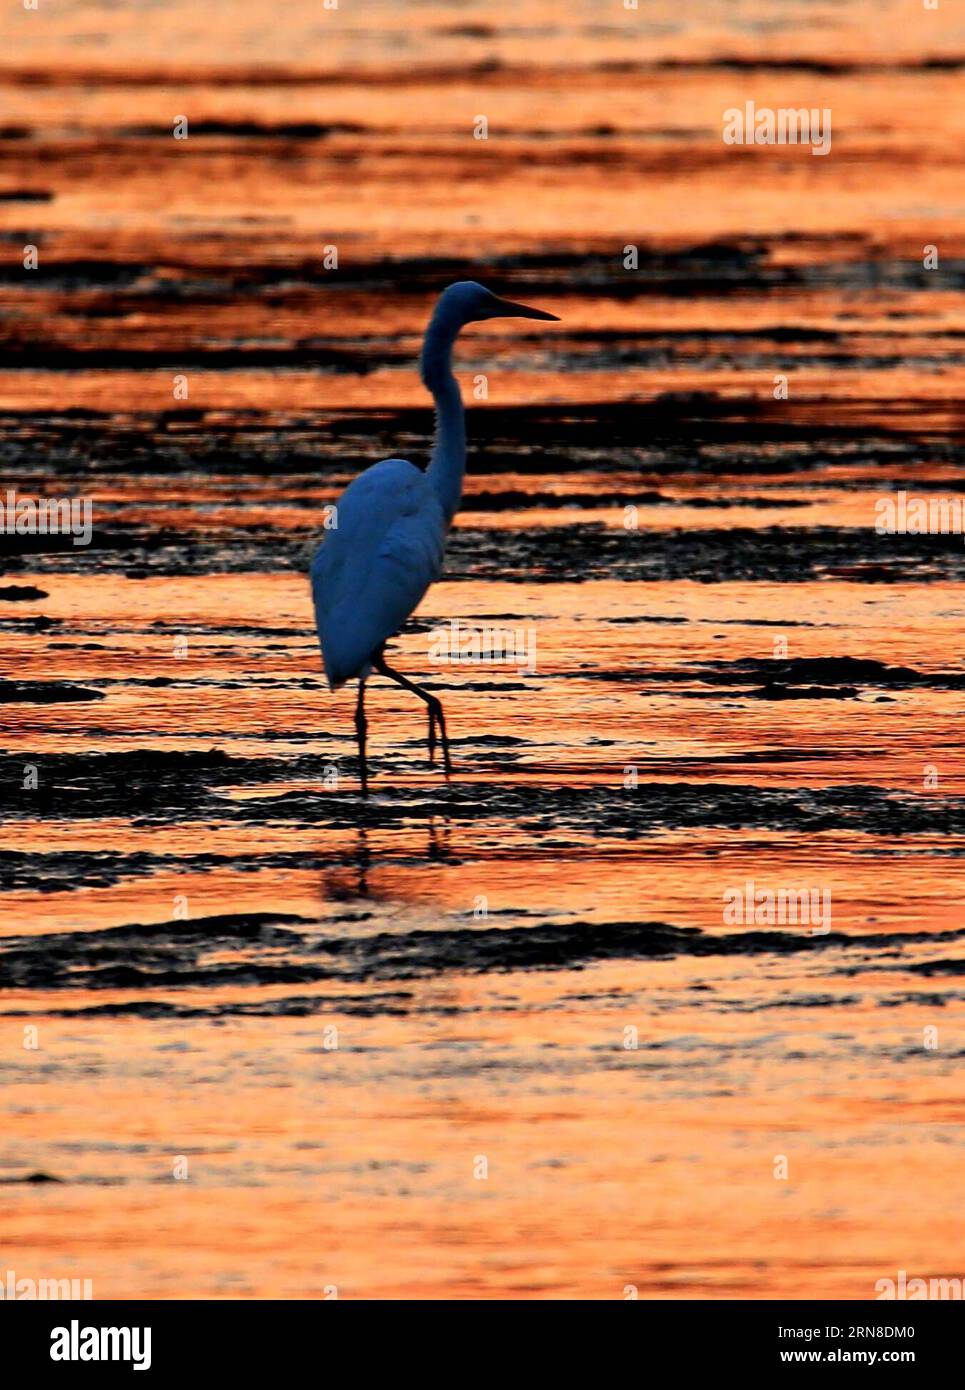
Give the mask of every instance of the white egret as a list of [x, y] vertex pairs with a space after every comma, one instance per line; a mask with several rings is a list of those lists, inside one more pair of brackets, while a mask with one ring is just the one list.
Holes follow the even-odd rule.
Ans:
[[420, 376], [436, 402], [436, 431], [429, 464], [425, 472], [404, 459], [390, 458], [370, 466], [351, 482], [336, 504], [336, 523], [311, 562], [311, 578], [317, 629], [326, 676], [332, 690], [357, 677], [359, 681], [355, 718], [363, 796], [367, 791], [365, 684], [373, 669], [419, 697], [428, 707], [429, 763], [434, 764], [437, 724], [446, 776], [452, 768], [441, 700], [385, 663], [384, 646], [412, 614], [441, 570], [445, 540], [461, 498], [466, 459], [465, 421], [460, 388], [451, 368], [452, 349], [459, 331], [469, 323], [503, 317], [558, 321], [555, 315], [500, 298], [476, 282], [464, 281], [450, 285], [439, 298], [424, 337]]

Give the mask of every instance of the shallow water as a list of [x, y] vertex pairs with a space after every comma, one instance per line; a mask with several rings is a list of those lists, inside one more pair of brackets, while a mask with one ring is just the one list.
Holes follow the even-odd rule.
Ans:
[[[0, 18], [0, 239], [0, 450], [3, 490], [93, 499], [93, 545], [1, 535], [0, 1220], [7, 1264], [20, 1275], [93, 1277], [95, 1297], [369, 1296], [524, 1297], [872, 1297], [879, 1277], [961, 1277], [963, 758], [963, 536], [876, 534], [876, 503], [888, 494], [963, 495], [962, 19], [899, 5], [728, 4], [518, 5], [286, 5], [283, 19], [246, 0], [226, 8], [82, 6]], [[349, 690], [329, 695], [320, 668], [305, 573], [327, 504], [363, 465], [392, 453], [424, 461], [432, 419], [413, 362], [438, 288], [467, 274], [561, 315], [560, 325], [494, 324], [466, 331], [458, 350], [473, 454], [444, 574], [396, 645], [398, 665], [444, 697], [457, 770], [449, 785], [427, 764], [423, 707], [392, 686], [370, 685], [372, 797], [359, 800]], [[760, 105], [832, 106], [833, 152], [723, 146], [720, 111], [752, 98]], [[449, 621], [516, 628], [535, 646], [535, 671], [516, 663], [432, 665], [432, 629]], [[813, 887], [830, 909], [816, 922], [727, 921], [724, 894]], [[38, 271], [20, 269], [23, 245], [39, 247]], [[490, 140], [472, 140], [476, 113], [489, 114]], [[922, 269], [922, 247], [936, 242], [940, 270]]]

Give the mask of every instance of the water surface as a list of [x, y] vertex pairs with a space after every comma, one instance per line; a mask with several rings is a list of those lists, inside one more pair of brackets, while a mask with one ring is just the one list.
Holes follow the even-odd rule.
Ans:
[[[961, 1276], [963, 739], [963, 537], [877, 535], [875, 502], [893, 492], [962, 496], [962, 20], [897, 4], [548, 5], [287, 4], [282, 15], [250, 0], [224, 7], [78, 5], [1, 19], [0, 444], [4, 488], [93, 499], [92, 547], [1, 536], [2, 896], [0, 1213], [7, 1264], [21, 1275], [93, 1277], [95, 1297], [583, 1297], [870, 1298], [879, 1277]], [[316, 650], [306, 573], [327, 504], [362, 466], [389, 454], [425, 461], [432, 418], [413, 364], [434, 294], [466, 274], [561, 315], [560, 325], [492, 324], [465, 333], [457, 365], [470, 409], [470, 472], [444, 573], [397, 644], [397, 663], [445, 699], [457, 772], [449, 786], [427, 764], [422, 706], [392, 686], [370, 686], [372, 798], [359, 800], [350, 691], [327, 692]], [[720, 113], [745, 102], [833, 109], [832, 152], [723, 146]], [[430, 664], [431, 629], [452, 619], [533, 633], [537, 667]], [[724, 893], [747, 884], [815, 887], [831, 898], [829, 926], [725, 922]]]

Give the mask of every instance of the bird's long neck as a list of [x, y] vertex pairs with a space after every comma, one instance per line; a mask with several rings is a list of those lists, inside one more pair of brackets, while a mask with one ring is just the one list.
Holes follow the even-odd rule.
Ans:
[[436, 431], [427, 475], [440, 501], [447, 523], [451, 522], [460, 502], [466, 461], [466, 441], [464, 411], [459, 384], [452, 372], [451, 361], [453, 346], [462, 324], [440, 305], [434, 313], [426, 332], [421, 359], [422, 380], [434, 398], [436, 410]]

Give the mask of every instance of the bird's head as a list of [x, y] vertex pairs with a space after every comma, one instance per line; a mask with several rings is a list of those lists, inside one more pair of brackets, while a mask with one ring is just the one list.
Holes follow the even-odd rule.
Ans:
[[553, 314], [499, 297], [482, 285], [474, 281], [460, 281], [449, 286], [440, 297], [437, 311], [463, 324], [505, 317], [523, 318], [547, 321], [560, 321]]

